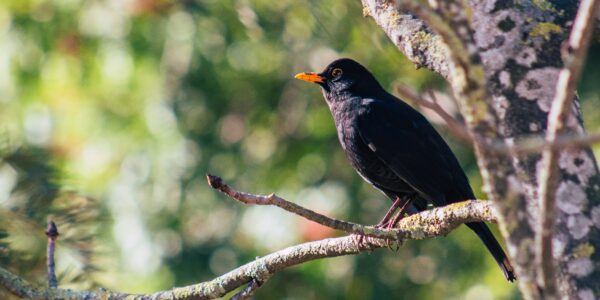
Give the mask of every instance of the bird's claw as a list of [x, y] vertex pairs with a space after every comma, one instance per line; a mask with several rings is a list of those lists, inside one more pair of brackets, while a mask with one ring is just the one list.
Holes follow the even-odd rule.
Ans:
[[357, 234], [356, 245], [359, 249], [364, 248], [368, 248], [368, 240], [366, 236], [361, 234]]

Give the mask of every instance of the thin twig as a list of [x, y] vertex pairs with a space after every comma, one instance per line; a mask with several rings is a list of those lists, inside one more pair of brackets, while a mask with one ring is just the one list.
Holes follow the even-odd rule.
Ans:
[[47, 228], [45, 232], [48, 238], [47, 251], [47, 270], [48, 284], [50, 288], [57, 288], [57, 279], [55, 271], [55, 261], [54, 257], [55, 249], [55, 242], [59, 234], [56, 225], [53, 221], [50, 221], [47, 226]]
[[[454, 222], [457, 218], [463, 220], [475, 217], [472, 221], [481, 220], [491, 222], [495, 222], [495, 218], [491, 209], [491, 204], [489, 201], [475, 200], [469, 200], [462, 202], [448, 205], [464, 207], [466, 209], [453, 211], [453, 215], [444, 220], [438, 216], [434, 216], [430, 215], [431, 210], [423, 212], [413, 215], [420, 220], [411, 225], [404, 222], [399, 222], [394, 229], [382, 229], [344, 221], [337, 220], [323, 215], [286, 200], [273, 194], [267, 195], [257, 195], [238, 191], [222, 182], [222, 179], [217, 176], [211, 175], [207, 175], [207, 180], [210, 186], [225, 194], [233, 199], [246, 204], [265, 205], [273, 205], [300, 216], [330, 228], [355, 234], [378, 238], [397, 240], [410, 239], [421, 239], [420, 234], [414, 235], [416, 228], [429, 226], [443, 222]], [[475, 216], [471, 215], [470, 205], [479, 205], [482, 203], [489, 207], [485, 210], [480, 210], [483, 214]]]
[[433, 111], [446, 123], [448, 131], [454, 136], [467, 145], [473, 145], [473, 140], [469, 132], [464, 124], [456, 119], [441, 106], [437, 101], [433, 92], [430, 90], [430, 95], [431, 101], [425, 99], [406, 86], [402, 85], [398, 85], [396, 90], [400, 97], [401, 98], [420, 107], [424, 107]]
[[565, 148], [586, 146], [600, 142], [600, 133], [592, 133], [584, 135], [576, 135], [565, 133], [558, 135], [551, 141], [536, 136], [529, 138], [522, 138], [515, 144], [508, 144], [503, 141], [499, 141], [491, 143], [475, 135], [471, 135], [465, 125], [465, 124], [455, 118], [449, 113], [435, 100], [431, 101], [425, 99], [408, 87], [403, 85], [397, 85], [396, 90], [400, 98], [412, 104], [430, 109], [435, 112], [438, 116], [444, 120], [450, 133], [467, 145], [472, 146], [476, 138], [481, 146], [489, 150], [503, 155], [512, 154], [522, 154], [539, 153], [549, 149], [560, 150]]
[[396, 239], [397, 235], [393, 230], [381, 229], [370, 226], [364, 226], [360, 224], [337, 220], [318, 213], [281, 198], [273, 193], [269, 195], [260, 195], [250, 194], [238, 191], [225, 184], [220, 177], [212, 175], [207, 175], [208, 184], [213, 188], [218, 190], [230, 197], [245, 204], [266, 205], [273, 205], [330, 228], [347, 232], [381, 238]]
[[552, 150], [556, 151], [567, 148], [586, 146], [600, 142], [600, 133], [595, 133], [584, 135], [578, 135], [574, 136], [570, 134], [566, 133], [567, 134], [557, 135], [555, 139], [551, 141], [548, 141], [542, 138], [536, 137], [526, 139], [522, 139], [515, 145], [502, 145], [492, 146], [496, 151], [500, 151], [504, 153], [517, 153], [521, 154], [536, 153], [547, 150]]
[[[552, 105], [548, 118], [546, 140], [551, 143], [555, 141], [559, 134], [564, 133], [566, 128], [565, 124], [571, 112], [572, 103], [574, 96], [574, 91], [578, 82], [586, 56], [590, 37], [593, 30], [593, 20], [599, 2], [595, 0], [582, 0], [569, 38], [566, 44], [567, 55], [564, 59], [564, 67], [560, 72]], [[554, 220], [556, 200], [556, 191], [560, 174], [558, 165], [559, 151], [551, 148], [543, 151], [542, 166], [539, 182], [540, 221], [536, 235], [536, 260], [539, 284], [545, 288], [543, 293], [546, 298], [558, 298], [558, 292], [556, 280], [554, 260], [552, 254], [552, 237], [555, 220]]]

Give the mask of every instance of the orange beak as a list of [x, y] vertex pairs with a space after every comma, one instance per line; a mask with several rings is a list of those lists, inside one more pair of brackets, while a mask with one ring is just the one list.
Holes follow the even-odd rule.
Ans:
[[320, 75], [316, 73], [300, 73], [296, 75], [295, 74], [295, 78], [301, 80], [314, 83], [324, 83], [325, 81], [325, 79]]

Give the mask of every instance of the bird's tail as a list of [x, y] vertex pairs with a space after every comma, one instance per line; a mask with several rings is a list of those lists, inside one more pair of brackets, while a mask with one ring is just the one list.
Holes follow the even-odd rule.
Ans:
[[465, 224], [476, 233], [483, 242], [493, 256], [496, 261], [502, 270], [507, 280], [513, 282], [516, 278], [515, 273], [513, 268], [505, 253], [500, 245], [488, 227], [482, 222], [473, 222]]

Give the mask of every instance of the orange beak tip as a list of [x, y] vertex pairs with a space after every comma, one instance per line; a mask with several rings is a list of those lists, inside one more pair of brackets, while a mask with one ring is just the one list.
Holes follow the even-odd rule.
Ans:
[[315, 73], [299, 73], [295, 75], [294, 78], [305, 81], [315, 83], [322, 83], [324, 82], [324, 78], [321, 76]]

